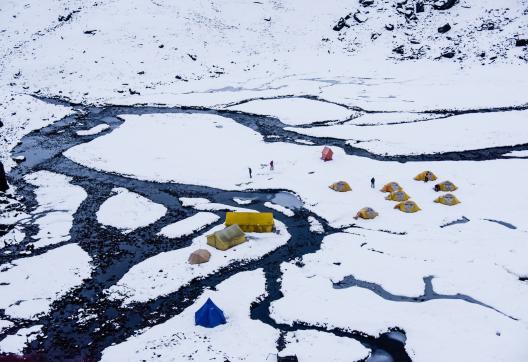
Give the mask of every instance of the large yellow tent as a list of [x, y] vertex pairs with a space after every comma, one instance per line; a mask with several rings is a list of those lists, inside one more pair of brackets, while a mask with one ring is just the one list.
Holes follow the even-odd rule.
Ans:
[[414, 201], [403, 201], [405, 202], [401, 202], [394, 207], [396, 209], [398, 209], [403, 212], [409, 213], [413, 213], [421, 210], [418, 206]]
[[238, 225], [234, 224], [224, 229], [207, 236], [207, 244], [220, 250], [226, 250], [230, 248], [243, 243], [247, 241], [244, 233]]
[[369, 219], [373, 219], [379, 215], [378, 213], [371, 208], [369, 207], [365, 207], [358, 211], [357, 215], [356, 213], [356, 218]]
[[452, 194], [446, 194], [442, 196], [441, 196], [434, 200], [434, 202], [443, 204], [448, 206], [452, 206], [460, 203], [460, 201]]
[[388, 192], [390, 193], [403, 190], [403, 188], [396, 182], [390, 182], [383, 186], [383, 187], [380, 191], [384, 192]]
[[263, 213], [241, 212], [227, 212], [226, 215], [225, 225], [230, 226], [236, 224], [245, 232], [257, 232], [261, 233], [266, 232], [272, 232], [274, 225], [274, 219], [272, 213]]
[[347, 192], [352, 190], [350, 186], [347, 182], [343, 181], [338, 181], [329, 186], [332, 190], [339, 192]]
[[398, 191], [390, 193], [385, 199], [388, 200], [402, 202], [402, 201], [406, 201], [410, 199], [409, 195], [404, 191], [402, 190], [403, 191]]
[[427, 181], [433, 181], [437, 180], [437, 177], [433, 172], [429, 171], [424, 171], [422, 172], [416, 176], [415, 177], [414, 179], [418, 181], [425, 181], [427, 178]]
[[445, 181], [443, 182], [438, 184], [434, 186], [435, 191], [439, 191], [450, 192], [454, 191], [458, 189], [458, 187], [451, 182], [449, 181]]

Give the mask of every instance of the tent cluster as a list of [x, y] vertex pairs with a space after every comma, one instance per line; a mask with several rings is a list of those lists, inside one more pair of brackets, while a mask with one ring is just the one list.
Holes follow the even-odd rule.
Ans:
[[[413, 213], [421, 210], [419, 206], [413, 201], [410, 201], [410, 197], [397, 182], [390, 182], [383, 186], [381, 190], [383, 192], [387, 192], [390, 194], [384, 199], [391, 201], [395, 201], [399, 203], [393, 208], [408, 213]], [[416, 179], [422, 174], [416, 176], [415, 179]]]
[[[217, 231], [207, 236], [207, 245], [223, 251], [246, 242], [247, 240], [245, 232], [256, 232], [260, 233], [267, 232], [272, 232], [274, 227], [274, 219], [272, 213], [230, 212], [229, 212], [226, 215], [225, 226], [223, 230]], [[226, 319], [222, 310], [209, 298], [202, 307], [195, 312], [195, 324], [208, 328], [213, 328], [226, 323]], [[188, 260], [190, 264], [201, 264], [209, 261], [211, 254], [208, 250], [202, 249], [198, 249], [191, 254]]]

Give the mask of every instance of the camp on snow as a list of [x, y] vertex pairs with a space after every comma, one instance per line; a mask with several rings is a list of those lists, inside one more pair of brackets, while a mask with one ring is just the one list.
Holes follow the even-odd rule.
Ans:
[[247, 241], [245, 234], [242, 230], [237, 224], [233, 224], [223, 229], [224, 230], [217, 231], [212, 234], [207, 236], [207, 244], [217, 249], [224, 251], [229, 249], [235, 246], [243, 243]]
[[321, 159], [325, 161], [329, 161], [333, 159], [333, 151], [328, 147], [324, 147], [322, 151], [322, 154]]
[[390, 193], [400, 191], [404, 189], [396, 182], [390, 182], [386, 184], [385, 184], [380, 191], [384, 192], [388, 192]]
[[348, 183], [344, 181], [338, 181], [329, 186], [332, 190], [339, 192], [347, 192], [352, 190], [352, 189]]
[[365, 207], [360, 210], [357, 213], [355, 218], [369, 219], [373, 219], [379, 215], [379, 214], [370, 207]]
[[405, 191], [401, 190], [401, 191], [392, 192], [385, 198], [386, 200], [402, 202], [402, 201], [406, 201], [410, 199], [410, 197]]
[[274, 227], [274, 222], [273, 213], [265, 213], [243, 212], [227, 212], [226, 215], [225, 226], [238, 225], [243, 232], [254, 232], [261, 233], [272, 232]]
[[449, 206], [453, 206], [460, 203], [460, 202], [457, 197], [453, 195], [448, 193], [435, 199], [434, 202], [443, 204]]
[[437, 184], [434, 186], [434, 190], [438, 192], [439, 191], [450, 192], [454, 191], [458, 189], [458, 187], [451, 182], [449, 181], [444, 181], [444, 182]]
[[413, 178], [418, 181], [433, 181], [437, 180], [437, 177], [433, 172], [429, 171], [423, 171]]
[[209, 297], [202, 307], [195, 312], [195, 324], [208, 328], [213, 328], [221, 324], [226, 324], [226, 319], [222, 310], [214, 304], [214, 303]]
[[198, 249], [191, 253], [188, 259], [188, 262], [193, 265], [196, 264], [200, 264], [208, 262], [210, 260], [211, 254], [208, 250], [202, 249]]
[[413, 213], [421, 210], [418, 206], [414, 201], [405, 201], [397, 204], [394, 208], [406, 213]]

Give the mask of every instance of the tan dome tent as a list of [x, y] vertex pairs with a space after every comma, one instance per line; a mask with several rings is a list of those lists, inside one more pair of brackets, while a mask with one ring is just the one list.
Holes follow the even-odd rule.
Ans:
[[406, 202], [401, 202], [394, 207], [394, 208], [406, 213], [413, 213], [421, 210], [418, 206], [414, 201], [404, 201]]
[[437, 191], [450, 192], [454, 191], [458, 189], [458, 187], [451, 182], [449, 181], [445, 181], [436, 185], [435, 184], [434, 190]]
[[208, 262], [210, 259], [211, 255], [209, 251], [204, 249], [198, 249], [191, 253], [187, 261], [191, 264], [200, 264]]
[[373, 219], [379, 215], [378, 213], [371, 208], [369, 207], [365, 207], [360, 210], [357, 213], [355, 218], [369, 219]]
[[339, 181], [339, 182], [334, 183], [328, 187], [335, 191], [340, 192], [347, 192], [352, 190], [350, 186], [347, 182], [343, 181]]
[[388, 192], [390, 193], [394, 192], [401, 191], [403, 190], [401, 186], [396, 182], [390, 182], [383, 186], [383, 187], [380, 191], [384, 192]]
[[422, 172], [416, 176], [415, 177], [414, 179], [418, 181], [433, 181], [437, 180], [437, 178], [435, 174], [433, 172], [429, 171], [424, 171]]
[[245, 234], [237, 224], [234, 224], [212, 234], [207, 236], [207, 244], [220, 250], [224, 251], [235, 246], [243, 243], [247, 241], [245, 235]]
[[410, 198], [408, 194], [405, 191], [401, 190], [402, 191], [398, 191], [390, 193], [385, 199], [388, 200], [392, 201], [396, 201], [400, 202], [409, 200]]
[[446, 194], [442, 196], [441, 196], [434, 200], [434, 202], [443, 204], [449, 206], [453, 206], [460, 203], [460, 201], [452, 194]]

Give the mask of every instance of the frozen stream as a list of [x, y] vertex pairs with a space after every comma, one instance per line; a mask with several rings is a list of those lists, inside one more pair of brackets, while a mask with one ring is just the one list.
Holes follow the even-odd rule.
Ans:
[[[330, 233], [332, 228], [304, 208], [300, 200], [286, 190], [272, 190], [256, 192], [241, 192], [225, 191], [201, 186], [148, 182], [93, 170], [79, 165], [62, 156], [62, 152], [73, 146], [110, 132], [122, 123], [115, 115], [127, 113], [143, 113], [214, 112], [148, 107], [89, 107], [80, 115], [70, 116], [48, 127], [29, 134], [15, 150], [14, 154], [22, 154], [27, 158], [9, 174], [10, 182], [15, 185], [28, 208], [36, 207], [34, 187], [24, 181], [23, 176], [31, 172], [45, 170], [73, 177], [72, 184], [81, 186], [88, 195], [75, 214], [70, 241], [43, 247], [26, 254], [26, 247], [38, 230], [31, 224], [25, 228], [26, 236], [22, 243], [5, 247], [0, 253], [0, 265], [28, 255], [39, 255], [66, 243], [78, 243], [91, 257], [95, 266], [91, 279], [53, 304], [51, 312], [35, 321], [11, 320], [16, 325], [1, 331], [0, 339], [24, 326], [43, 325], [43, 336], [31, 343], [27, 352], [41, 354], [52, 360], [80, 359], [85, 360], [98, 359], [102, 350], [111, 344], [121, 342], [138, 330], [161, 323], [178, 314], [193, 303], [205, 288], [215, 286], [239, 272], [263, 268], [266, 274], [268, 297], [252, 308], [252, 318], [260, 320], [284, 332], [300, 329], [322, 329], [318, 327], [277, 325], [269, 316], [269, 304], [280, 297], [280, 264], [318, 250], [325, 234], [314, 234], [309, 231], [308, 215], [317, 218]], [[192, 235], [175, 241], [156, 235], [161, 228], [178, 220], [195, 214], [197, 210], [182, 207], [179, 197], [204, 197], [213, 202], [236, 206], [233, 198], [252, 199], [251, 209], [270, 211], [263, 204], [268, 201], [295, 210], [295, 216], [288, 217], [276, 212], [276, 218], [286, 224], [292, 237], [288, 243], [256, 261], [233, 264], [206, 278], [194, 281], [175, 292], [148, 302], [136, 304], [131, 308], [123, 307], [119, 301], [109, 301], [102, 292], [117, 282], [131, 267], [156, 254], [189, 246]], [[125, 235], [116, 229], [102, 227], [97, 220], [96, 213], [115, 187], [124, 187], [168, 208], [167, 214], [155, 223]], [[359, 331], [330, 330], [332, 334], [356, 339], [368, 348], [399, 361], [409, 360], [402, 343], [384, 335], [377, 337], [369, 336]], [[280, 126], [276, 120], [233, 113], [227, 115], [265, 134], [280, 134]], [[97, 134], [79, 137], [77, 131], [107, 123], [110, 127]], [[283, 141], [290, 141], [290, 134], [280, 135]], [[283, 342], [278, 340], [279, 349], [283, 347]], [[216, 212], [222, 219], [224, 212]], [[271, 121], [271, 127], [263, 123]]]
[[[268, 297], [252, 306], [251, 317], [284, 332], [309, 329], [320, 330], [324, 328], [305, 325], [279, 325], [270, 318], [269, 307], [271, 302], [280, 298], [280, 264], [318, 250], [324, 236], [336, 231], [315, 215], [304, 208], [301, 201], [287, 190], [268, 190], [256, 192], [234, 192], [200, 186], [142, 181], [118, 175], [96, 171], [79, 165], [62, 156], [62, 151], [110, 132], [122, 123], [118, 114], [187, 113], [219, 114], [260, 132], [267, 142], [309, 142], [316, 145], [335, 145], [343, 148], [347, 153], [386, 161], [481, 160], [500, 158], [510, 151], [527, 149], [526, 145], [441, 154], [410, 156], [379, 156], [345, 144], [342, 140], [305, 136], [284, 130], [286, 125], [273, 118], [228, 111], [188, 108], [107, 106], [97, 107], [75, 106], [81, 111], [48, 127], [29, 134], [14, 151], [14, 155], [24, 155], [26, 159], [10, 173], [9, 179], [24, 197], [26, 206], [32, 208], [36, 206], [34, 187], [24, 181], [23, 176], [33, 171], [46, 170], [73, 177], [72, 184], [80, 186], [89, 194], [75, 214], [70, 243], [77, 243], [92, 257], [95, 267], [92, 278], [53, 305], [52, 312], [36, 321], [12, 320], [17, 325], [0, 332], [0, 339], [22, 327], [40, 324], [44, 326], [44, 336], [33, 342], [30, 348], [32, 352], [41, 353], [55, 360], [76, 359], [98, 359], [102, 350], [111, 344], [123, 341], [137, 330], [159, 324], [178, 314], [193, 303], [205, 288], [215, 286], [239, 272], [263, 268], [266, 276]], [[291, 218], [275, 212], [276, 218], [286, 224], [292, 237], [287, 244], [255, 261], [240, 263], [221, 269], [219, 273], [194, 281], [175, 292], [148, 302], [137, 304], [132, 308], [124, 308], [119, 301], [111, 301], [104, 297], [103, 291], [113, 285], [133, 266], [156, 254], [189, 246], [193, 236], [174, 241], [155, 234], [165, 226], [196, 213], [195, 209], [182, 207], [179, 197], [204, 197], [216, 203], [238, 206], [232, 198], [252, 199], [251, 208], [262, 211], [270, 211], [263, 204], [268, 201], [295, 210], [295, 215]], [[126, 188], [166, 207], [168, 213], [153, 224], [124, 235], [116, 229], [102, 227], [97, 220], [96, 213], [115, 187]], [[370, 336], [360, 331], [329, 330], [336, 335], [355, 339], [373, 351], [373, 355], [390, 355], [395, 362], [410, 360], [404, 349], [404, 337], [399, 342], [388, 333], [379, 337]], [[377, 285], [349, 277], [335, 287], [357, 287], [370, 289], [384, 299], [411, 302], [421, 302], [430, 298], [459, 298], [475, 304], [479, 302], [464, 296], [438, 296], [428, 287], [423, 298], [408, 298], [391, 295]], [[33, 226], [27, 226], [24, 243], [5, 247], [0, 253], [0, 264], [20, 258], [31, 238], [38, 230]], [[323, 224], [326, 234], [310, 233], [307, 219], [310, 215]], [[101, 133], [79, 137], [76, 132], [104, 124], [110, 127], [100, 127]], [[40, 255], [58, 245], [36, 249], [31, 255]], [[282, 338], [277, 343], [279, 348], [285, 347]], [[222, 220], [224, 212], [215, 212]], [[62, 103], [48, 98], [49, 102]], [[431, 280], [424, 280], [427, 287]], [[397, 325], [393, 331], [400, 331]]]

